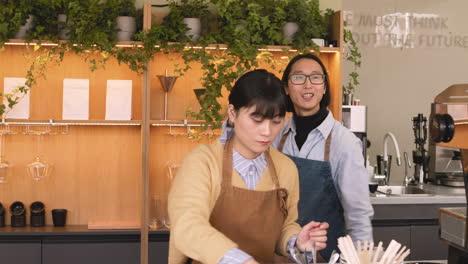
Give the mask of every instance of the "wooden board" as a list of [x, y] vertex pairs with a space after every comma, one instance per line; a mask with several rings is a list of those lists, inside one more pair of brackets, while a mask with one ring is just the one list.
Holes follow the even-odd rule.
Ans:
[[[52, 224], [50, 209], [63, 208], [68, 209], [67, 223], [71, 225], [84, 225], [89, 224], [134, 226], [139, 224], [139, 217], [141, 209], [140, 191], [141, 187], [140, 180], [140, 129], [137, 125], [133, 127], [109, 126], [75, 126], [70, 128], [68, 135], [46, 135], [38, 147], [38, 136], [28, 135], [9, 135], [5, 137], [5, 157], [11, 164], [12, 173], [7, 182], [0, 184], [0, 201], [5, 207], [9, 207], [14, 201], [22, 201], [28, 208], [33, 201], [42, 201], [46, 207], [46, 223]], [[27, 175], [26, 166], [33, 161], [37, 154], [42, 152], [41, 159], [52, 165], [51, 175], [37, 182]], [[7, 225], [10, 217], [6, 217]]]
[[[105, 65], [107, 70], [102, 69], [98, 69], [93, 72], [90, 71], [90, 64], [84, 61], [83, 57], [78, 56], [68, 52], [60, 65], [51, 62], [47, 68], [46, 75], [46, 79], [42, 78], [38, 78], [37, 85], [31, 88], [30, 119], [35, 120], [62, 119], [63, 79], [68, 78], [90, 79], [90, 90], [89, 111], [91, 120], [105, 120], [106, 92], [107, 80], [116, 79], [133, 81], [132, 99], [132, 110], [133, 120], [141, 120], [141, 76], [131, 70], [125, 65], [118, 65], [117, 61], [111, 58]], [[13, 77], [24, 78], [34, 58], [48, 47], [42, 47], [36, 52], [33, 51], [33, 47], [17, 46], [6, 46], [4, 50], [0, 52], [0, 61], [9, 62], [0, 64], [0, 91], [3, 91], [4, 87], [3, 77]], [[91, 57], [96, 59], [100, 57], [99, 54]]]

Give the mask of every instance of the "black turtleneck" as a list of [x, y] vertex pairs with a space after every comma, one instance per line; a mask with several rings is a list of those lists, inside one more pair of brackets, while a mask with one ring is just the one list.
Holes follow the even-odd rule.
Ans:
[[328, 111], [325, 107], [320, 109], [318, 112], [312, 115], [308, 116], [299, 116], [294, 113], [293, 117], [296, 125], [296, 133], [295, 140], [299, 150], [301, 149], [307, 138], [310, 131], [317, 127], [324, 121], [328, 114]]

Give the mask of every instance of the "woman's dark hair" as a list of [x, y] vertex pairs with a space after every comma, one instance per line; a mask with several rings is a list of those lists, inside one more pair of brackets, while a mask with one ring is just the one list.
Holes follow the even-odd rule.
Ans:
[[256, 109], [253, 115], [258, 115], [264, 118], [271, 119], [277, 116], [284, 117], [286, 113], [286, 96], [283, 85], [280, 79], [273, 74], [263, 69], [257, 69], [243, 74], [236, 82], [229, 96], [229, 104], [233, 105], [236, 111], [243, 107], [250, 107], [255, 105]]
[[[288, 83], [288, 79], [291, 71], [292, 66], [298, 61], [302, 59], [310, 59], [316, 61], [321, 67], [324, 73], [325, 77], [324, 83], [325, 87], [325, 93], [322, 98], [320, 102], [320, 108], [322, 109], [328, 107], [330, 103], [330, 95], [329, 76], [327, 71], [324, 65], [320, 59], [316, 56], [312, 54], [308, 53], [306, 54], [301, 54], [294, 57], [288, 64], [283, 74], [282, 79], [283, 84], [287, 87]], [[288, 95], [286, 95], [286, 100], [287, 108], [286, 108], [288, 112], [294, 112], [294, 107], [293, 103]]]

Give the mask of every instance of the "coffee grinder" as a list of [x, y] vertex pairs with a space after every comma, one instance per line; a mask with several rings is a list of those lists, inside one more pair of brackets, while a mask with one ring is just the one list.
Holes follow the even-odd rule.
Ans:
[[38, 201], [34, 202], [30, 205], [30, 225], [34, 227], [41, 227], [45, 225], [45, 206], [42, 202]]
[[427, 118], [423, 116], [420, 112], [417, 116], [412, 118], [413, 124], [413, 129], [415, 140], [416, 150], [413, 150], [414, 175], [414, 180], [419, 181], [419, 183], [428, 183], [429, 168], [429, 164], [430, 156], [425, 148], [425, 144], [427, 140]]
[[10, 206], [11, 216], [11, 226], [14, 227], [25, 227], [26, 225], [26, 210], [24, 205], [22, 202], [16, 201]]

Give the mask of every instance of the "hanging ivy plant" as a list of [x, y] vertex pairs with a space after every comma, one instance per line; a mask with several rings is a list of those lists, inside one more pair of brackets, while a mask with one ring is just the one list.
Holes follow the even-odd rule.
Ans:
[[355, 40], [354, 40], [352, 32], [346, 28], [346, 23], [345, 21], [344, 36], [345, 48], [344, 59], [352, 63], [353, 67], [352, 71], [347, 75], [347, 80], [343, 87], [343, 94], [354, 94], [356, 87], [360, 84], [359, 79], [359, 74], [357, 71], [361, 66], [361, 61], [362, 55], [358, 48]]

